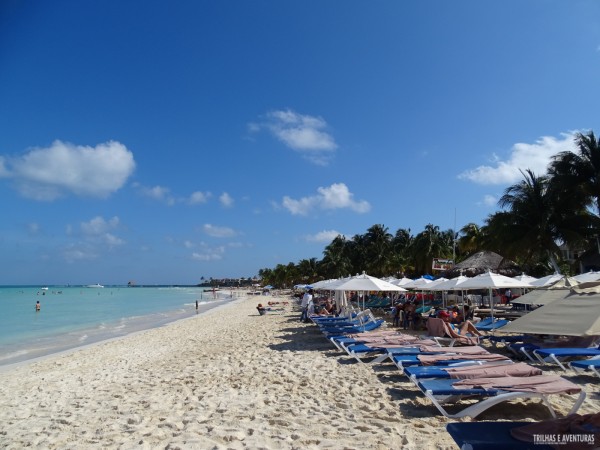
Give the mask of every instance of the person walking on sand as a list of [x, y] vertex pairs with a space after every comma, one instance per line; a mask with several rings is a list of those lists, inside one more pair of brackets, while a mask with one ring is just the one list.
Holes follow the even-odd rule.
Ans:
[[301, 306], [302, 308], [302, 314], [300, 320], [302, 322], [306, 321], [308, 318], [308, 310], [309, 304], [312, 300], [313, 299], [312, 290], [307, 290], [309, 291], [306, 291], [302, 298]]
[[41, 310], [41, 305], [39, 301], [38, 300], [35, 306], [36, 313], [37, 312]]

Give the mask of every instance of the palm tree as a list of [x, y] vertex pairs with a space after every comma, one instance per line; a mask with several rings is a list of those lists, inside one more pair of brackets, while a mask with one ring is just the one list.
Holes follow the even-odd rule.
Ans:
[[591, 130], [587, 135], [580, 133], [576, 134], [575, 139], [578, 150], [577, 154], [570, 151], [561, 152], [554, 157], [549, 167], [549, 173], [551, 177], [555, 193], [561, 193], [568, 198], [571, 205], [584, 206], [593, 206], [596, 215], [600, 215], [600, 142]]
[[298, 262], [297, 266], [297, 270], [300, 280], [305, 284], [311, 282], [315, 282], [319, 280], [318, 267], [318, 263], [316, 258], [311, 258], [309, 259], [303, 259]]
[[413, 239], [410, 233], [410, 229], [398, 229], [395, 234], [391, 245], [392, 249], [390, 263], [390, 274], [404, 274], [409, 268], [410, 254], [409, 250], [411, 246]]
[[460, 233], [461, 235], [458, 240], [458, 248], [461, 253], [468, 256], [477, 252], [482, 249], [483, 241], [484, 234], [481, 228], [476, 224], [471, 222], [461, 228]]
[[321, 262], [322, 274], [325, 278], [338, 278], [349, 275], [351, 270], [350, 264], [350, 260], [348, 256], [347, 241], [345, 237], [339, 234], [330, 244], [326, 246], [323, 252], [324, 257]]
[[365, 248], [365, 267], [371, 276], [381, 277], [387, 274], [390, 266], [392, 243], [393, 236], [389, 232], [387, 227], [378, 224], [370, 227], [367, 232], [364, 238]]
[[527, 262], [548, 258], [555, 271], [560, 271], [557, 263], [560, 258], [560, 244], [566, 242], [581, 245], [593, 224], [591, 215], [583, 208], [575, 206], [565, 207], [564, 196], [556, 195], [556, 191], [551, 188], [549, 176], [537, 176], [529, 169], [523, 172], [524, 180], [507, 188], [498, 202], [499, 206], [508, 210], [494, 214], [488, 220], [489, 237], [493, 236], [497, 244], [502, 243], [504, 247], [504, 256], [508, 253], [515, 258], [521, 257]]
[[[452, 254], [452, 247], [453, 239], [448, 239], [448, 232], [440, 232], [439, 227], [429, 223], [422, 232], [415, 236], [411, 250], [413, 260], [415, 264], [415, 272], [422, 274], [427, 273], [431, 271], [433, 260], [435, 258], [449, 258]], [[451, 231], [451, 237], [455, 234]]]

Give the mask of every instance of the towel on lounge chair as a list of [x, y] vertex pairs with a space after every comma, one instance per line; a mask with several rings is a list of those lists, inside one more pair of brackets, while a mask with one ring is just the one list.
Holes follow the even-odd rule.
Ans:
[[499, 378], [477, 378], [462, 380], [453, 384], [453, 387], [460, 389], [474, 389], [478, 388], [487, 389], [501, 389], [507, 391], [530, 392], [546, 394], [566, 393], [573, 394], [581, 392], [581, 387], [559, 376], [551, 375], [537, 375], [526, 377], [516, 377], [512, 376]]
[[510, 359], [502, 355], [489, 353], [475, 354], [449, 354], [443, 353], [434, 355], [428, 354], [418, 355], [419, 362], [424, 365], [433, 365], [438, 363], [441, 361], [461, 360], [470, 359], [481, 361], [505, 361]]
[[426, 345], [421, 345], [420, 350], [424, 353], [453, 353], [465, 355], [470, 355], [489, 354], [489, 351], [484, 348], [479, 346], [463, 347], [445, 347]]
[[409, 366], [404, 368], [404, 373], [411, 378], [413, 382], [417, 383], [417, 380], [427, 378], [441, 378], [464, 379], [483, 377], [528, 376], [542, 374], [541, 370], [528, 365], [524, 363], [513, 363], [510, 361], [502, 361], [482, 364], [472, 363], [468, 365], [460, 366]]
[[507, 376], [518, 377], [530, 377], [536, 375], [541, 375], [543, 372], [539, 369], [522, 362], [512, 364], [500, 363], [490, 363], [483, 365], [466, 366], [456, 367], [448, 367], [445, 370], [451, 378], [463, 379], [503, 377]]
[[426, 324], [427, 330], [430, 336], [439, 337], [445, 337], [445, 332], [444, 321], [441, 319], [429, 317]]

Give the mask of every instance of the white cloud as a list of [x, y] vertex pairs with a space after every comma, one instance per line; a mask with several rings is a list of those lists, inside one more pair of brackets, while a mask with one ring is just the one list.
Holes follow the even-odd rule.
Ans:
[[65, 249], [63, 253], [63, 257], [67, 262], [71, 263], [79, 261], [96, 259], [98, 256], [92, 249], [88, 248], [83, 248], [72, 245]]
[[257, 132], [263, 129], [268, 130], [271, 134], [290, 148], [300, 153], [306, 159], [315, 164], [324, 166], [328, 165], [335, 151], [338, 147], [333, 137], [326, 131], [327, 127], [326, 121], [319, 117], [299, 114], [290, 109], [285, 110], [273, 111], [266, 114], [266, 120], [262, 123], [253, 123], [248, 126], [249, 131], [253, 132]]
[[40, 231], [40, 225], [37, 223], [33, 222], [28, 224], [27, 225], [27, 229], [29, 234], [34, 235], [38, 234]]
[[80, 225], [82, 232], [90, 241], [103, 243], [111, 248], [122, 245], [126, 242], [108, 231], [118, 228], [120, 222], [119, 218], [115, 216], [107, 221], [103, 218], [98, 216], [87, 222], [82, 222]]
[[92, 147], [88, 146], [79, 146], [57, 140], [50, 147], [33, 149], [21, 156], [13, 158], [3, 158], [0, 162], [0, 177], [12, 179], [18, 191], [25, 197], [37, 200], [50, 201], [71, 194], [83, 197], [92, 197], [105, 198], [121, 188], [135, 169], [133, 154], [121, 143], [112, 141]]
[[212, 195], [210, 192], [205, 192], [197, 191], [192, 193], [190, 197], [188, 202], [193, 205], [196, 204], [206, 203], [208, 200]]
[[225, 192], [219, 196], [219, 200], [222, 205], [223, 206], [227, 208], [232, 207], [234, 202], [233, 198], [226, 192]]
[[576, 146], [572, 133], [564, 133], [561, 139], [547, 136], [539, 138], [534, 144], [518, 143], [513, 146], [508, 160], [503, 161], [495, 155], [493, 165], [484, 165], [460, 173], [458, 178], [468, 180], [478, 184], [487, 185], [505, 185], [512, 184], [521, 180], [523, 175], [520, 171], [530, 169], [537, 175], [545, 174], [552, 156], [564, 151], [576, 151]]
[[208, 235], [212, 237], [224, 238], [237, 236], [237, 233], [232, 228], [224, 227], [220, 227], [209, 224], [203, 224], [203, 231]]
[[89, 221], [81, 223], [81, 229], [84, 234], [89, 235], [100, 235], [105, 233], [109, 230], [114, 229], [118, 226], [120, 221], [117, 216], [113, 217], [107, 221], [101, 216], [97, 216]]
[[358, 213], [367, 213], [370, 209], [370, 204], [366, 201], [355, 201], [352, 194], [344, 183], [337, 183], [327, 187], [319, 187], [317, 190], [317, 195], [302, 198], [298, 200], [293, 199], [287, 196], [283, 198], [282, 206], [295, 215], [306, 215], [314, 209], [328, 210], [348, 208]]
[[146, 187], [136, 184], [136, 186], [143, 195], [154, 200], [164, 203], [170, 206], [174, 205], [176, 201], [174, 197], [170, 193], [170, 189], [159, 185], [152, 187]]
[[7, 178], [10, 176], [10, 172], [8, 170], [5, 165], [5, 158], [1, 156], [0, 157], [0, 178]]
[[332, 230], [325, 230], [312, 235], [307, 235], [305, 238], [307, 242], [325, 243], [329, 243], [335, 239], [339, 235], [344, 235], [338, 231]]
[[482, 206], [491, 207], [497, 205], [498, 199], [498, 197], [493, 195], [487, 194], [483, 197], [482, 201], [478, 202], [478, 205]]
[[198, 252], [192, 252], [192, 258], [196, 260], [203, 261], [208, 261], [221, 260], [225, 252], [225, 247], [221, 246], [220, 247], [210, 248], [206, 248]]
[[110, 233], [105, 233], [102, 237], [106, 245], [110, 247], [114, 247], [122, 245], [126, 242], [125, 241], [118, 237], [113, 235]]

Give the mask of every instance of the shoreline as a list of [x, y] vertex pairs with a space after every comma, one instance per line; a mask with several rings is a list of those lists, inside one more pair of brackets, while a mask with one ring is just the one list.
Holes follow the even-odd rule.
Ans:
[[0, 374], [11, 370], [15, 368], [42, 361], [57, 356], [67, 355], [78, 350], [116, 341], [130, 337], [151, 330], [161, 328], [180, 321], [190, 320], [214, 310], [225, 307], [230, 304], [243, 301], [245, 297], [226, 299], [218, 300], [201, 304], [204, 308], [200, 307], [198, 312], [190, 313], [190, 316], [169, 319], [165, 322], [156, 323], [152, 326], [125, 332], [124, 334], [104, 338], [100, 337], [84, 344], [78, 344], [74, 342], [65, 346], [65, 348], [58, 347], [38, 356], [31, 357], [20, 360], [14, 362], [4, 363], [0, 359]]
[[[288, 306], [276, 305], [279, 310], [260, 317], [256, 310], [257, 302], [266, 303], [264, 298], [245, 297], [192, 317], [114, 340], [75, 350], [0, 372], [0, 421], [4, 424], [0, 439], [2, 448], [84, 448], [301, 449], [455, 449], [455, 445], [445, 430], [445, 425], [455, 420], [446, 420], [394, 365], [360, 365], [338, 352], [313, 325], [299, 322], [299, 314], [293, 300], [271, 297], [267, 300], [289, 302]], [[545, 407], [534, 401], [515, 401], [498, 405], [482, 415], [481, 420], [542, 420], [550, 417]], [[586, 385], [589, 396], [579, 413], [597, 412], [596, 379], [584, 376], [577, 379]], [[572, 405], [572, 399], [554, 396], [551, 403], [564, 415]]]
[[[150, 329], [162, 327], [171, 323], [192, 318], [225, 304], [237, 301], [240, 297], [235, 296], [231, 297], [219, 298], [200, 302], [200, 307], [198, 313], [194, 308], [193, 302], [189, 304], [190, 309], [185, 311], [181, 308], [125, 318], [129, 324], [120, 328], [121, 319], [106, 323], [103, 330], [95, 325], [91, 327], [83, 328], [36, 338], [32, 340], [17, 344], [8, 344], [7, 347], [14, 347], [11, 351], [0, 355], [0, 371], [7, 367], [41, 359], [54, 354], [59, 354], [96, 344], [121, 338]], [[81, 340], [81, 335], [85, 336], [85, 340]]]

